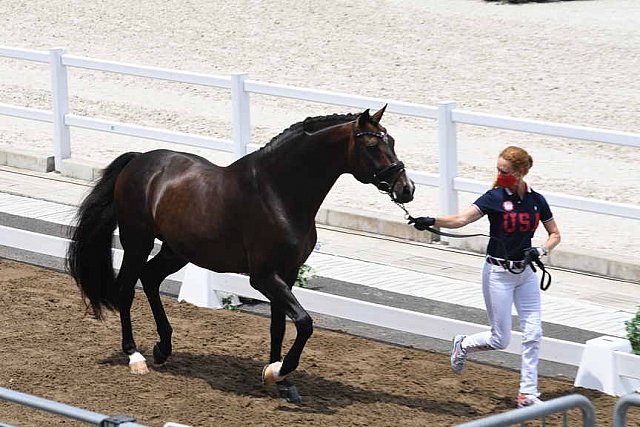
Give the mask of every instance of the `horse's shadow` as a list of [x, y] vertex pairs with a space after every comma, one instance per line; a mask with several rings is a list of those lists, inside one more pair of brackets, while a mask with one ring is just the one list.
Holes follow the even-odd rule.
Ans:
[[[346, 407], [354, 403], [389, 403], [436, 414], [470, 417], [481, 415], [479, 411], [471, 405], [451, 400], [439, 400], [403, 395], [377, 390], [370, 390], [300, 371], [296, 371], [290, 379], [301, 392], [302, 404], [283, 404], [278, 409], [283, 411], [334, 414], [338, 408]], [[218, 390], [243, 396], [279, 398], [276, 386], [266, 387], [262, 385], [260, 376], [263, 366], [263, 362], [236, 356], [215, 354], [203, 355], [177, 351], [165, 365], [150, 368], [160, 373], [203, 379], [212, 387]], [[120, 354], [101, 360], [101, 364], [118, 365], [126, 365], [126, 359]]]

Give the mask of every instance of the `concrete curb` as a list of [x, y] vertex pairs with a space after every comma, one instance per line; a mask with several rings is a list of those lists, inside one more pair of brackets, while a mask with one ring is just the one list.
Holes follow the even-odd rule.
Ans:
[[22, 150], [18, 151], [6, 150], [7, 149], [0, 151], [0, 165], [2, 165], [39, 172], [50, 172], [54, 170], [54, 156], [48, 156], [44, 154], [33, 151]]
[[64, 159], [61, 163], [61, 168], [60, 172], [62, 176], [88, 181], [93, 181], [100, 177], [102, 170], [106, 165], [95, 162], [91, 162], [86, 160], [80, 161], [73, 159]]
[[[318, 224], [389, 237], [397, 239], [423, 243], [432, 243], [436, 240], [431, 233], [421, 232], [409, 226], [404, 222], [390, 220], [375, 214], [362, 215], [359, 211], [346, 208], [321, 208], [316, 217]], [[619, 259], [605, 254], [574, 250], [568, 251], [559, 249], [554, 251], [545, 261], [545, 265], [571, 270], [627, 281], [640, 283], [640, 264]], [[91, 181], [100, 176], [101, 170], [105, 165], [95, 162], [79, 159], [66, 159], [62, 161], [61, 176]], [[50, 159], [53, 163], [53, 157], [46, 158], [36, 153], [22, 152], [18, 154], [8, 151], [0, 151], [0, 165], [5, 157], [7, 165], [10, 159], [21, 159], [22, 163], [17, 160], [12, 160], [12, 166], [32, 170], [42, 166], [44, 159]], [[443, 246], [481, 254], [485, 253], [487, 238], [483, 237], [460, 239], [447, 239]], [[19, 222], [15, 217], [13, 223]], [[16, 166], [20, 164], [27, 166]]]

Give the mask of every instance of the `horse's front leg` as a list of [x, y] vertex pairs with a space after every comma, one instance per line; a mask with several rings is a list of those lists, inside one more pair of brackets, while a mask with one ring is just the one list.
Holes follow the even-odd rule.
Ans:
[[[286, 283], [275, 274], [267, 279], [260, 280], [256, 287], [270, 300], [272, 307], [272, 333], [274, 329], [274, 325], [279, 328], [275, 331], [282, 334], [282, 336], [272, 337], [271, 363], [263, 369], [263, 382], [267, 385], [277, 382], [281, 387], [281, 393], [283, 392], [282, 387], [287, 388], [284, 392], [288, 400], [297, 402], [301, 400], [295, 388], [285, 378], [298, 367], [302, 352], [306, 343], [313, 331], [312, 319], [299, 303]], [[283, 313], [292, 319], [296, 328], [296, 338], [291, 348], [282, 361], [274, 360], [276, 356], [280, 356], [280, 349], [284, 333], [284, 319], [274, 319], [274, 313]], [[277, 326], [281, 320], [283, 322], [281, 327]], [[272, 348], [277, 343], [277, 349]]]
[[277, 308], [273, 305], [271, 305], [271, 315], [270, 336], [271, 340], [270, 357], [270, 363], [278, 362], [281, 361], [282, 345], [286, 328], [286, 317], [285, 312]]
[[[271, 305], [271, 326], [270, 330], [271, 334], [271, 340], [270, 363], [263, 371], [263, 377], [266, 369], [273, 364], [276, 366], [280, 364], [281, 358], [282, 344], [286, 328], [286, 316], [284, 312]], [[290, 402], [296, 403], [301, 401], [297, 388], [287, 379], [285, 378], [277, 382], [277, 384], [280, 396]]]

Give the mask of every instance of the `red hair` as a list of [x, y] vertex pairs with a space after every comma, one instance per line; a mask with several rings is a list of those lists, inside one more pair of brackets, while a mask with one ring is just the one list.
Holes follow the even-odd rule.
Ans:
[[[500, 151], [499, 157], [501, 157], [505, 160], [509, 162], [514, 170], [520, 173], [522, 177], [526, 176], [533, 164], [533, 160], [526, 150], [516, 146], [509, 146]], [[494, 188], [497, 187], [497, 179], [495, 179], [493, 185]]]
[[510, 162], [513, 168], [524, 176], [528, 173], [533, 164], [533, 160], [526, 150], [519, 147], [513, 146], [509, 146], [502, 150], [499, 156]]

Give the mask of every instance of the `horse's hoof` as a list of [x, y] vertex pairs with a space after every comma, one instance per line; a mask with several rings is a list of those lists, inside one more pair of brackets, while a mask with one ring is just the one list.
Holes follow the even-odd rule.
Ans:
[[157, 365], [163, 365], [167, 360], [169, 356], [170, 355], [165, 355], [160, 349], [158, 343], [156, 343], [153, 348], [153, 352], [154, 362]]
[[279, 394], [281, 398], [286, 399], [287, 402], [292, 403], [301, 403], [302, 400], [298, 392], [296, 387], [292, 385], [279, 385], [278, 388]]
[[134, 374], [147, 374], [149, 371], [145, 359], [140, 353], [136, 352], [129, 356], [129, 364], [130, 372]]
[[143, 362], [137, 362], [129, 365], [131, 374], [135, 374], [140, 375], [147, 374], [149, 371], [145, 361], [141, 361]]
[[262, 379], [263, 385], [270, 385], [274, 384], [279, 381], [285, 379], [279, 375], [280, 369], [283, 363], [278, 361], [267, 365], [263, 368], [262, 375]]

